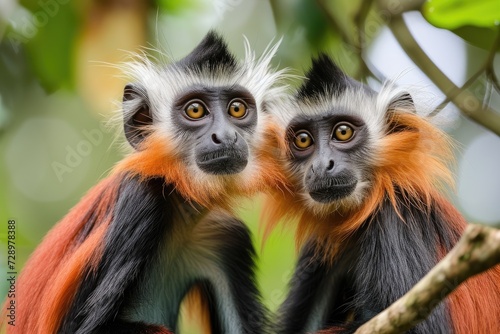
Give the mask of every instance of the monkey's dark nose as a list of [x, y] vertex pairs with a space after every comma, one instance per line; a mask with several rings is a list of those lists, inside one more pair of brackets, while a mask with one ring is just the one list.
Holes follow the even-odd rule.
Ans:
[[212, 141], [216, 144], [220, 144], [222, 143], [217, 136], [217, 134], [213, 133], [211, 137]]
[[233, 137], [231, 134], [227, 133], [221, 134], [213, 133], [211, 136], [212, 142], [218, 145], [219, 145], [223, 143], [231, 145], [236, 143], [238, 140], [238, 134], [239, 133], [235, 132]]
[[331, 171], [333, 169], [334, 165], [334, 161], [332, 160], [330, 160], [328, 165], [327, 167], [327, 171]]

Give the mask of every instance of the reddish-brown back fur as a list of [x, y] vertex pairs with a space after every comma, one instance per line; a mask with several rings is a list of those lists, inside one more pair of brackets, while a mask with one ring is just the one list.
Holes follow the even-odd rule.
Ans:
[[[500, 266], [498, 265], [481, 274], [475, 276], [467, 280], [458, 287], [449, 297], [449, 303], [454, 331], [457, 334], [461, 334], [476, 333], [480, 334], [497, 333], [500, 329]], [[467, 223], [457, 210], [447, 201], [441, 197], [435, 197], [441, 212], [447, 219], [450, 223], [450, 228], [454, 231], [451, 235], [455, 234], [458, 238], [464, 231]], [[440, 256], [444, 257], [446, 252], [442, 248]]]
[[[361, 205], [353, 207], [341, 207], [334, 211], [331, 207], [323, 213], [311, 212], [296, 194], [298, 187], [293, 175], [288, 175], [290, 192], [277, 192], [268, 198], [264, 212], [265, 221], [264, 232], [266, 237], [283, 217], [288, 220], [298, 219], [296, 238], [298, 247], [311, 238], [316, 238], [323, 250], [321, 256], [327, 261], [333, 260], [344, 243], [372, 214], [376, 212], [387, 195], [394, 207], [398, 211], [395, 189], [402, 189], [406, 197], [420, 200], [420, 209], [426, 211], [434, 201], [449, 224], [450, 235], [456, 235], [457, 241], [466, 226], [464, 218], [435, 190], [442, 185], [452, 185], [452, 177], [447, 165], [452, 159], [450, 144], [447, 136], [424, 119], [414, 114], [394, 112], [391, 118], [391, 128], [396, 129], [382, 138], [378, 146], [377, 159], [373, 169], [373, 179]], [[486, 272], [470, 279], [460, 286], [449, 298], [453, 324], [456, 333], [497, 333], [500, 329], [500, 265]], [[443, 249], [438, 249], [440, 256], [444, 256]], [[287, 170], [283, 174], [290, 174]], [[333, 328], [329, 332], [336, 332]]]
[[[109, 208], [114, 206], [119, 184], [117, 177], [104, 180], [95, 187], [69, 212], [67, 216], [52, 229], [29, 259], [22, 272], [17, 283], [16, 307], [16, 327], [8, 326], [8, 333], [38, 333], [42, 334], [55, 332], [77, 288], [81, 272], [96, 254], [107, 224], [112, 218]], [[96, 227], [82, 244], [78, 237], [91, 218], [95, 219]]]

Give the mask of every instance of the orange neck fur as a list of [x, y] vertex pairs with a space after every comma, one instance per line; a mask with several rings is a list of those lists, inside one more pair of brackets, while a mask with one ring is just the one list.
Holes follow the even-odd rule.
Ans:
[[255, 171], [249, 175], [245, 175], [245, 171], [236, 175], [210, 176], [203, 175], [198, 179], [190, 173], [193, 169], [188, 170], [184, 161], [177, 148], [172, 146], [174, 141], [154, 133], [144, 140], [141, 149], [124, 159], [116, 167], [113, 173], [126, 173], [131, 176], [138, 176], [142, 178], [163, 177], [167, 183], [173, 184], [176, 190], [188, 201], [195, 202], [207, 208], [220, 207], [229, 210], [233, 208], [239, 196], [250, 196], [262, 191], [266, 191], [271, 188], [282, 187], [286, 182], [274, 157], [275, 151], [280, 144], [278, 138], [278, 127], [270, 122], [263, 132], [263, 144], [258, 147], [255, 153]]

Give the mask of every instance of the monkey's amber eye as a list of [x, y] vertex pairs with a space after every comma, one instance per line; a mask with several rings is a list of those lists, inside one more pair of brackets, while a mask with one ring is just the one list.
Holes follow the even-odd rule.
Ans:
[[231, 116], [236, 118], [240, 118], [244, 117], [247, 113], [247, 107], [243, 102], [239, 101], [234, 101], [230, 104], [228, 112]]
[[354, 130], [350, 125], [346, 124], [339, 124], [334, 130], [333, 136], [335, 140], [342, 141], [346, 141], [350, 140], [353, 136], [354, 132]]
[[304, 150], [311, 146], [314, 142], [312, 137], [309, 133], [309, 132], [303, 130], [298, 132], [295, 135], [294, 142], [294, 146], [299, 150]]
[[194, 103], [190, 103], [185, 109], [185, 112], [187, 116], [191, 119], [199, 119], [205, 116], [206, 112], [205, 108], [201, 103], [197, 102], [192, 102]]

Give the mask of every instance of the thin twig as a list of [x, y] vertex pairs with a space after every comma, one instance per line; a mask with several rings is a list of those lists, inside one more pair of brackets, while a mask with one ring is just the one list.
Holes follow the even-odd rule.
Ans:
[[489, 81], [487, 81], [486, 84], [485, 93], [483, 99], [483, 108], [489, 105], [491, 100], [492, 93], [493, 87], [492, 83]]
[[403, 1], [385, 0], [377, 0], [377, 4], [379, 8], [383, 11], [390, 13], [391, 16], [398, 16], [406, 12], [411, 11], [415, 11], [413, 10], [419, 11], [426, 0], [407, 0]]
[[457, 89], [453, 91], [446, 95], [445, 99], [430, 113], [429, 114], [430, 117], [437, 115], [446, 105], [450, 103], [450, 101], [463, 91], [468, 88], [484, 73], [485, 69], [483, 65], [479, 70], [472, 75], [460, 88], [456, 87]]
[[366, 63], [363, 57], [365, 42], [365, 35], [364, 26], [371, 7], [374, 0], [366, 0], [361, 4], [360, 9], [354, 16], [354, 22], [358, 32], [357, 39], [351, 36], [348, 31], [344, 30], [331, 13], [324, 0], [316, 0], [318, 5], [324, 13], [331, 28], [340, 34], [344, 42], [347, 49], [353, 51], [359, 59], [360, 64], [356, 74], [353, 76], [357, 79], [361, 79], [362, 77], [371, 76], [380, 81], [381, 80], [371, 69]]
[[451, 92], [446, 96], [445, 100], [436, 107], [434, 111], [429, 114], [429, 116], [433, 116], [437, 114], [455, 97], [463, 91], [470, 87], [485, 71], [487, 76], [495, 85], [495, 80], [498, 84], [493, 68], [493, 63], [497, 50], [500, 45], [500, 28], [496, 37], [492, 44], [487, 57], [480, 69], [473, 74], [462, 86]]
[[357, 28], [358, 34], [358, 42], [359, 48], [363, 51], [365, 47], [365, 23], [373, 3], [373, 0], [364, 0], [359, 7], [359, 9], [355, 15], [354, 17], [354, 21]]
[[487, 69], [486, 72], [488, 78], [491, 82], [496, 91], [500, 94], [500, 82], [496, 74], [495, 73], [493, 68], [489, 69]]
[[[431, 80], [440, 90], [448, 96], [452, 92], [459, 89], [432, 61], [420, 47], [409, 30], [401, 16], [396, 16], [391, 21], [388, 26], [398, 42], [406, 53], [412, 60]], [[490, 108], [482, 108], [482, 104], [474, 95], [467, 91], [460, 91], [460, 93], [451, 98], [451, 102], [458, 106], [462, 111], [469, 118], [500, 136], [500, 115]]]
[[496, 53], [500, 46], [500, 29], [499, 27], [497, 34], [497, 35], [494, 41], [487, 60], [485, 69], [487, 77], [488, 77], [493, 85], [493, 86], [498, 93], [500, 93], [500, 83], [494, 69], [494, 61], [496, 54]]
[[364, 52], [366, 44], [366, 40], [365, 23], [373, 3], [373, 0], [364, 0], [360, 6], [358, 12], [355, 14], [354, 19], [358, 34], [358, 40], [359, 56], [360, 62], [359, 67], [355, 76], [357, 78], [364, 78], [368, 75], [374, 76], [374, 73], [370, 69], [366, 63], [364, 59]]

